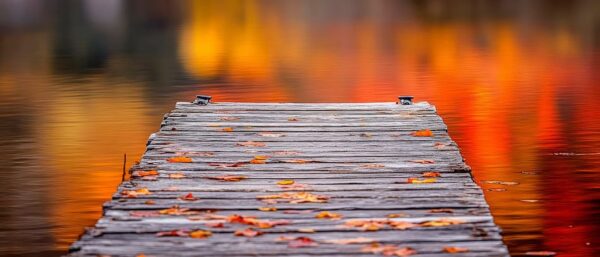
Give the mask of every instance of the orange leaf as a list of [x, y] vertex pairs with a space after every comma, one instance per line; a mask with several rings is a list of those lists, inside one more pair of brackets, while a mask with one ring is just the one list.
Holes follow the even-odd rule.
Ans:
[[186, 177], [187, 176], [183, 173], [172, 173], [174, 174], [169, 174], [169, 178], [174, 179], [181, 179]]
[[182, 230], [171, 230], [173, 231], [168, 231], [160, 232], [156, 233], [156, 236], [161, 237], [183, 237], [188, 236], [188, 233]]
[[456, 247], [444, 247], [443, 250], [444, 252], [449, 253], [462, 253], [469, 252], [469, 250], [468, 248]]
[[342, 215], [338, 213], [336, 213], [325, 211], [323, 211], [315, 215], [315, 218], [320, 219], [329, 219], [336, 220], [342, 218]]
[[396, 256], [404, 257], [407, 256], [412, 255], [418, 253], [412, 248], [408, 247], [404, 247], [404, 248], [397, 249], [393, 254]]
[[195, 197], [192, 193], [189, 193], [183, 196], [181, 196], [177, 199], [188, 201], [195, 201], [199, 199], [200, 198]]
[[418, 184], [435, 183], [437, 180], [434, 178], [428, 178], [424, 179], [414, 178], [408, 178], [407, 181], [407, 183], [414, 184]]
[[251, 228], [247, 228], [243, 230], [236, 230], [234, 233], [235, 236], [255, 237], [263, 234], [263, 232], [255, 230]]
[[262, 147], [267, 146], [264, 143], [260, 142], [250, 141], [246, 141], [248, 142], [237, 143], [236, 145], [240, 146], [249, 147]]
[[233, 128], [229, 127], [224, 127], [226, 128], [222, 128], [221, 131], [226, 132], [233, 132]]
[[292, 248], [311, 247], [318, 246], [318, 243], [316, 242], [312, 239], [308, 237], [296, 237], [296, 238], [289, 241], [288, 246], [288, 247]]
[[168, 162], [173, 163], [191, 163], [192, 161], [192, 159], [188, 157], [182, 156], [177, 156], [179, 157], [174, 157], [167, 159]]
[[385, 226], [385, 222], [384, 221], [370, 220], [347, 220], [344, 225], [348, 227], [355, 227], [360, 229], [364, 231], [376, 231]]
[[265, 164], [267, 159], [268, 159], [268, 156], [267, 156], [258, 155], [253, 157], [255, 158], [248, 163], [255, 164]]
[[295, 181], [290, 179], [285, 179], [287, 180], [281, 180], [276, 183], [279, 185], [291, 185], [295, 183]]
[[144, 204], [149, 205], [154, 205], [155, 203], [156, 202], [152, 200], [148, 200], [144, 202]]
[[417, 137], [432, 137], [433, 135], [433, 133], [428, 129], [423, 129], [425, 130], [420, 130], [412, 133], [412, 136]]
[[197, 230], [189, 233], [189, 237], [194, 238], [203, 239], [212, 236], [212, 232], [204, 230]]
[[228, 182], [237, 182], [243, 180], [247, 178], [246, 176], [236, 175], [221, 175], [223, 176], [210, 177], [206, 177], [207, 179], [223, 181]]
[[190, 211], [189, 209], [185, 208], [178, 208], [180, 207], [176, 205], [172, 207], [167, 209], [160, 210], [159, 213], [163, 215], [190, 215], [198, 213], [195, 211]]
[[131, 190], [124, 190], [120, 193], [130, 198], [135, 198], [139, 195], [148, 195], [152, 193], [146, 188], [139, 188], [141, 189]]
[[428, 172], [423, 172], [422, 175], [423, 177], [427, 177], [432, 178], [439, 177], [441, 176], [439, 172], [435, 172], [432, 171]]
[[413, 223], [402, 221], [396, 221], [390, 220], [389, 222], [388, 220], [388, 225], [394, 228], [394, 229], [403, 230], [414, 227], [418, 226], [417, 225]]
[[133, 171], [133, 176], [143, 177], [146, 176], [155, 176], [159, 174], [156, 170], [152, 170], [148, 171], [139, 170], [134, 172]]

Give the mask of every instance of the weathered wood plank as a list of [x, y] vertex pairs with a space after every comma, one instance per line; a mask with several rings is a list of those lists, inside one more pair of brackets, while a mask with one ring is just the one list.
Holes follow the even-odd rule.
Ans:
[[[508, 256], [498, 228], [494, 223], [480, 188], [474, 182], [457, 146], [449, 137], [446, 126], [436, 112], [435, 107], [427, 103], [403, 106], [392, 103], [215, 103], [203, 106], [187, 103], [177, 103], [176, 108], [165, 116], [160, 131], [151, 136], [144, 156], [132, 169], [132, 178], [119, 186], [111, 201], [104, 203], [104, 216], [72, 246], [71, 256], [134, 256], [140, 253], [152, 256], [375, 256], [360, 250], [369, 242], [346, 245], [331, 243], [331, 239], [369, 238], [375, 242], [416, 249], [416, 256], [445, 256], [444, 247], [453, 246], [469, 248], [462, 256]], [[289, 223], [261, 230], [266, 234], [253, 238], [234, 236], [235, 231], [250, 226], [225, 222], [224, 227], [210, 227], [202, 214], [208, 212], [222, 218], [233, 215], [243, 215], [265, 220], [288, 220]], [[344, 224], [354, 219], [366, 219], [387, 224], [391, 222], [408, 222], [416, 225], [401, 231], [385, 225], [370, 233]], [[294, 203], [284, 199], [264, 201], [263, 197], [300, 194], [304, 191], [319, 197], [319, 202]], [[319, 245], [312, 247], [290, 248], [287, 241], [277, 240], [282, 236], [292, 237], [309, 236]], [[205, 239], [190, 238], [185, 233], [197, 229], [212, 231], [212, 236]], [[322, 211], [338, 213], [343, 216], [339, 220], [316, 219], [315, 215]], [[455, 219], [459, 224], [428, 227], [419, 223]], [[425, 180], [424, 172], [437, 172], [440, 176], [421, 184], [410, 183], [409, 179]], [[240, 175], [246, 178], [237, 182], [226, 182], [213, 179], [224, 175]], [[155, 233], [173, 230], [184, 231], [181, 237], [159, 237]], [[434, 136], [414, 137], [412, 132], [428, 128]], [[296, 186], [292, 189], [277, 185], [278, 181], [291, 179]], [[189, 157], [189, 162], [169, 162], [170, 157]], [[267, 156], [264, 164], [250, 163], [257, 156]], [[164, 213], [176, 206], [182, 213]], [[260, 207], [273, 207], [277, 210], [260, 211]], [[195, 199], [185, 199], [190, 192]], [[155, 169], [155, 174], [143, 173]]]

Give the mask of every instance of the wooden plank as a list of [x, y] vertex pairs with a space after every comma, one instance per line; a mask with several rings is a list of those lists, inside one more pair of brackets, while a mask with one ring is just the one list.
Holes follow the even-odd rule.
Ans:
[[[368, 238], [374, 242], [414, 248], [416, 256], [445, 256], [444, 246], [466, 247], [470, 251], [459, 256], [508, 256], [498, 228], [494, 223], [480, 188], [471, 178], [470, 169], [464, 162], [458, 147], [449, 137], [446, 126], [436, 112], [435, 107], [427, 103], [404, 106], [391, 103], [214, 103], [203, 106], [187, 103], [177, 103], [176, 108], [165, 116], [160, 131], [152, 135], [140, 162], [132, 168], [132, 178], [119, 186], [111, 201], [104, 203], [104, 216], [72, 246], [70, 256], [134, 256], [141, 253], [150, 256], [375, 256], [361, 250], [368, 242], [347, 245], [331, 243], [332, 239]], [[262, 221], [286, 220], [287, 224], [260, 229], [265, 234], [252, 238], [234, 236], [235, 231], [252, 225], [226, 222], [233, 215], [255, 217]], [[281, 237], [310, 237], [318, 244], [313, 247], [292, 248]], [[369, 232], [345, 224], [357, 219], [364, 219], [380, 224], [377, 230]], [[205, 239], [190, 238], [186, 233], [196, 229], [212, 231], [212, 236]], [[323, 211], [341, 214], [339, 219], [318, 219], [314, 216]], [[306, 196], [306, 192], [317, 199], [298, 203], [285, 197]], [[242, 181], [228, 182], [215, 179], [227, 175], [245, 176]], [[434, 133], [432, 137], [415, 137], [411, 133], [427, 128]], [[183, 233], [175, 237], [162, 237], [155, 234], [174, 230]], [[191, 162], [168, 162], [172, 157], [188, 157]], [[225, 223], [223, 227], [209, 227], [214, 218]], [[263, 164], [252, 164], [256, 156], [267, 156]], [[406, 229], [396, 229], [389, 224], [414, 224]], [[282, 180], [293, 180], [294, 187], [277, 185]], [[436, 178], [424, 178], [425, 172], [436, 172]], [[425, 226], [429, 222], [443, 222], [438, 226]], [[260, 211], [261, 207], [274, 207], [272, 211]], [[411, 183], [415, 180], [428, 182], [419, 184]], [[442, 221], [456, 221], [452, 226]], [[230, 133], [222, 128], [231, 128]]]

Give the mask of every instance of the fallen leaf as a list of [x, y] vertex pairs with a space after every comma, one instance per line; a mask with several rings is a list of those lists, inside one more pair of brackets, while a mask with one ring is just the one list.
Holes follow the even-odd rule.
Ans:
[[154, 205], [155, 203], [156, 202], [152, 200], [148, 200], [144, 202], [144, 204], [149, 205]]
[[141, 177], [150, 176], [157, 176], [159, 173], [155, 170], [145, 171], [141, 170], [137, 170], [132, 173], [133, 176]]
[[427, 159], [422, 159], [424, 160], [413, 160], [409, 162], [424, 164], [434, 164], [435, 162], [435, 161]]
[[362, 165], [361, 166], [361, 167], [368, 168], [383, 168], [386, 166], [382, 164], [364, 164]]
[[132, 190], [124, 190], [120, 193], [130, 198], [135, 198], [140, 195], [148, 195], [152, 193], [146, 188], [138, 188], [140, 189]]
[[279, 185], [291, 185], [295, 183], [295, 181], [290, 179], [285, 179], [287, 180], [281, 180], [276, 183]]
[[258, 156], [254, 156], [254, 160], [253, 158], [249, 163], [254, 164], [265, 164], [267, 159], [268, 159], [268, 156], [256, 155]]
[[238, 146], [251, 147], [262, 147], [266, 146], [266, 144], [261, 142], [249, 141], [245, 142], [243, 142], [235, 144]]
[[369, 138], [373, 137], [372, 136], [372, 135], [368, 133], [362, 133], [358, 136], [362, 137]]
[[387, 224], [391, 227], [398, 230], [404, 230], [410, 228], [418, 226], [414, 223], [402, 221], [395, 221], [392, 220], [387, 222]]
[[429, 129], [425, 129], [423, 130], [419, 130], [412, 133], [412, 136], [417, 137], [432, 137], [433, 135], [433, 134]]
[[219, 119], [223, 121], [235, 121], [240, 119], [236, 117], [235, 117], [220, 117]]
[[186, 201], [195, 201], [199, 199], [200, 198], [195, 197], [192, 193], [189, 193], [183, 196], [180, 196], [178, 199]]
[[434, 178], [418, 179], [420, 178], [408, 178], [407, 181], [407, 183], [412, 184], [420, 184], [431, 183], [435, 183], [437, 180]]
[[224, 223], [222, 222], [214, 221], [212, 222], [208, 222], [204, 224], [207, 226], [213, 228], [222, 228], [224, 227]]
[[431, 213], [453, 213], [453, 210], [452, 209], [442, 208], [440, 209], [432, 209], [427, 212]]
[[177, 205], [167, 209], [159, 210], [159, 213], [165, 215], [190, 215], [197, 214], [197, 212], [193, 211], [188, 210], [190, 209], [185, 208], [181, 208]]
[[389, 214], [388, 213], [387, 218], [395, 218], [408, 217], [409, 215], [402, 213], [391, 213], [393, 214]]
[[272, 212], [277, 211], [277, 208], [273, 207], [259, 207], [258, 210], [265, 212]]
[[439, 149], [443, 149], [447, 147], [448, 145], [445, 144], [440, 142], [436, 142], [435, 144], [434, 142], [434, 148], [435, 148], [439, 150]]
[[294, 121], [294, 122], [299, 120], [296, 118], [288, 118], [288, 121]]
[[370, 244], [365, 246], [360, 250], [363, 252], [371, 253], [376, 254], [382, 253], [387, 256], [393, 255], [395, 253], [393, 252], [397, 250], [397, 247], [393, 245], [381, 245], [380, 243], [374, 242]]
[[171, 179], [181, 179], [186, 177], [187, 176], [183, 173], [178, 172], [178, 173], [169, 174], [168, 178], [169, 177]]
[[188, 157], [183, 156], [179, 156], [177, 157], [172, 157], [166, 160], [169, 162], [172, 163], [191, 163], [192, 161], [192, 159]]
[[284, 192], [286, 193], [275, 194], [273, 195], [257, 196], [257, 199], [262, 200], [274, 199], [274, 200], [292, 203], [292, 204], [303, 203], [325, 203], [328, 201], [329, 197], [321, 195], [317, 195], [306, 192]]
[[189, 233], [189, 237], [193, 238], [202, 239], [212, 236], [212, 232], [204, 230], [196, 230]]
[[451, 246], [453, 247], [444, 247], [443, 250], [444, 252], [449, 253], [462, 253], [469, 252], [469, 248], [455, 247]]
[[223, 181], [228, 182], [237, 182], [243, 180], [247, 178], [246, 176], [236, 175], [222, 175], [220, 176], [210, 177], [206, 177], [207, 179]]
[[159, 237], [184, 237], [188, 236], [188, 233], [182, 230], [172, 230], [170, 231], [159, 232], [155, 234], [155, 235]]
[[323, 211], [315, 215], [315, 218], [320, 219], [328, 219], [337, 220], [342, 218], [342, 214], [327, 211]]
[[358, 220], [350, 220], [346, 221], [344, 225], [348, 227], [352, 227], [357, 228], [364, 231], [376, 231], [384, 227], [385, 225], [385, 221], [356, 219]]
[[292, 248], [311, 247], [318, 246], [318, 243], [316, 242], [312, 239], [308, 237], [297, 237], [289, 241], [288, 246], [288, 247]]
[[284, 190], [289, 191], [305, 191], [313, 189], [309, 185], [303, 184], [295, 183], [291, 185], [278, 185], [278, 187]]
[[236, 230], [234, 233], [235, 237], [236, 236], [254, 237], [262, 235], [263, 233], [262, 231], [258, 231], [251, 228], [245, 228], [247, 229], [240, 230]]
[[427, 177], [432, 178], [439, 177], [441, 176], [439, 172], [435, 172], [432, 171], [428, 172], [423, 172], [422, 175], [423, 177]]
[[369, 238], [361, 237], [356, 237], [358, 238], [341, 239], [337, 239], [325, 240], [325, 242], [335, 244], [339, 244], [343, 245], [352, 244], [371, 243], [375, 241], [374, 240]]
[[233, 128], [229, 127], [224, 127], [226, 128], [222, 128], [221, 131], [226, 132], [233, 132]]
[[393, 252], [393, 255], [403, 257], [412, 255], [418, 253], [413, 248], [407, 247], [403, 247], [398, 249]]
[[311, 228], [301, 228], [297, 230], [297, 232], [304, 233], [314, 233], [316, 232], [315, 229]]
[[488, 180], [485, 180], [481, 181], [481, 182], [489, 184], [493, 184], [508, 185], [516, 185], [520, 184], [518, 182], [504, 181]]
[[462, 224], [464, 223], [464, 221], [453, 219], [447, 219], [443, 218], [445, 219], [434, 220], [426, 221], [419, 223], [420, 226], [425, 227], [437, 227]]
[[532, 256], [554, 256], [558, 253], [550, 251], [549, 251], [528, 251], [530, 252], [526, 252], [525, 255]]
[[283, 134], [275, 133], [261, 132], [263, 133], [258, 133], [259, 136], [266, 137], [285, 137], [285, 135]]

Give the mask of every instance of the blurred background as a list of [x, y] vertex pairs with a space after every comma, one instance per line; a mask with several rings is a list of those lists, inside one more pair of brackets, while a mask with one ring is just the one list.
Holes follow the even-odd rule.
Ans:
[[[518, 256], [530, 251], [554, 251], [560, 256], [593, 256], [600, 248], [600, 1], [462, 1], [373, 1], [331, 0], [199, 1], [97, 0], [68, 1], [0, 0], [0, 188], [0, 256], [58, 256], [101, 215], [101, 204], [110, 198], [121, 178], [122, 154], [129, 155], [128, 166], [143, 153], [148, 135], [158, 129], [163, 114], [173, 108], [176, 101], [191, 101], [196, 94], [211, 94], [216, 101], [364, 102], [369, 101], [395, 101], [397, 95], [414, 95], [417, 101], [428, 101], [436, 105], [483, 189], [512, 254]], [[486, 184], [485, 179], [520, 183], [513, 186]]]

